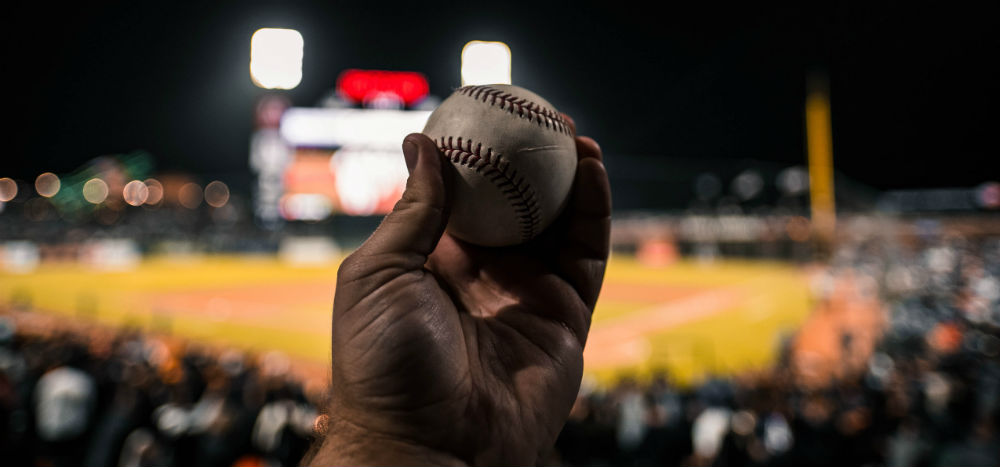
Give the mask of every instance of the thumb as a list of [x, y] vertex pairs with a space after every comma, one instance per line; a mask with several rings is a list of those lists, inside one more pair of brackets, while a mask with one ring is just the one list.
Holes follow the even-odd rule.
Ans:
[[388, 255], [416, 256], [420, 261], [418, 266], [422, 266], [427, 257], [434, 249], [444, 230], [448, 220], [449, 203], [447, 178], [451, 175], [442, 165], [442, 155], [432, 140], [423, 134], [413, 133], [404, 138], [403, 151], [410, 174], [401, 198], [381, 224], [359, 250], [362, 255]]

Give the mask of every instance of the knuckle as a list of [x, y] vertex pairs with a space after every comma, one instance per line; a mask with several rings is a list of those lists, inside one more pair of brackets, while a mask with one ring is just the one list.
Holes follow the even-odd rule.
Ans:
[[364, 261], [359, 258], [358, 252], [355, 252], [343, 259], [338, 267], [337, 274], [337, 282], [341, 283], [349, 281], [358, 276], [360, 272], [360, 268], [364, 265]]
[[393, 211], [405, 211], [421, 204], [423, 196], [414, 189], [406, 189], [394, 206]]

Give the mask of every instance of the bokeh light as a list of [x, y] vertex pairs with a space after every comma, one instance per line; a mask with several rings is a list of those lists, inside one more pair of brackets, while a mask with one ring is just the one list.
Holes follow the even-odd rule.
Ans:
[[809, 239], [811, 231], [811, 225], [810, 220], [802, 216], [794, 216], [789, 219], [786, 224], [786, 232], [789, 238], [796, 242], [804, 242]]
[[222, 207], [228, 202], [230, 194], [228, 187], [225, 183], [216, 180], [209, 183], [205, 188], [204, 192], [205, 202], [209, 205], [216, 208]]
[[181, 205], [189, 209], [195, 209], [200, 205], [203, 199], [203, 193], [200, 185], [192, 182], [183, 185], [178, 192], [178, 199]]
[[35, 188], [38, 194], [43, 197], [49, 198], [56, 195], [59, 191], [61, 187], [61, 183], [58, 176], [50, 172], [45, 172], [38, 176], [35, 181]]
[[709, 173], [702, 173], [695, 178], [694, 185], [694, 190], [697, 197], [702, 200], [708, 200], [718, 196], [722, 188], [721, 182], [715, 174]]
[[734, 178], [731, 184], [731, 189], [741, 200], [746, 201], [754, 198], [761, 193], [764, 186], [764, 182], [762, 176], [755, 170], [749, 169], [742, 172]]
[[995, 209], [1000, 208], [1000, 183], [996, 182], [988, 182], [980, 185], [976, 190], [976, 199], [978, 204], [985, 209]]
[[10, 201], [16, 197], [18, 190], [16, 182], [14, 180], [4, 177], [6, 178], [0, 178], [0, 202], [6, 202]]
[[137, 180], [133, 180], [126, 184], [123, 190], [123, 198], [126, 203], [132, 206], [139, 206], [143, 204], [147, 201], [149, 194], [149, 190], [147, 186], [144, 182]]
[[99, 178], [92, 178], [84, 184], [82, 191], [84, 198], [89, 202], [93, 204], [99, 204], [106, 200], [109, 193], [108, 184]]
[[779, 189], [784, 193], [790, 195], [798, 195], [808, 190], [809, 180], [808, 172], [802, 167], [795, 166], [785, 169], [778, 174], [776, 182]]
[[147, 198], [145, 202], [148, 205], [157, 205], [163, 200], [164, 194], [164, 189], [162, 184], [157, 179], [151, 178], [144, 181], [147, 188], [148, 194]]

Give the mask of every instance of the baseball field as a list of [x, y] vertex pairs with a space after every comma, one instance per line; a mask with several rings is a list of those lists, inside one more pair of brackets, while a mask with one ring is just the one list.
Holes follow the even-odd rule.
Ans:
[[[62, 317], [119, 326], [131, 326], [201, 342], [239, 347], [254, 352], [277, 350], [297, 360], [322, 367], [329, 358], [330, 314], [338, 263], [306, 267], [290, 265], [273, 256], [213, 256], [184, 259], [151, 258], [126, 271], [97, 270], [76, 264], [43, 264], [30, 274], [0, 273], [0, 303]], [[585, 354], [586, 372], [598, 382], [607, 382], [623, 374], [644, 375], [663, 368], [682, 384], [713, 374], [725, 374], [767, 366], [774, 360], [782, 338], [795, 331], [807, 319], [811, 305], [806, 273], [792, 266], [774, 263], [724, 261], [706, 264], [684, 261], [663, 267], [646, 267], [630, 257], [614, 256], [610, 262]]]

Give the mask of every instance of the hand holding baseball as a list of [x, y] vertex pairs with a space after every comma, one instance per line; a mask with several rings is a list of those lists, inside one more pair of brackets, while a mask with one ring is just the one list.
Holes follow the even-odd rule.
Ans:
[[404, 195], [373, 235], [340, 266], [333, 315], [331, 404], [328, 430], [309, 462], [315, 465], [402, 464], [503, 464], [534, 465], [552, 446], [578, 393], [583, 367], [582, 354], [609, 253], [610, 188], [598, 145], [589, 138], [575, 137], [578, 160], [571, 196], [561, 216], [534, 240], [514, 247], [490, 248], [471, 245], [445, 233], [451, 204], [449, 181], [456, 175], [432, 140], [421, 134], [410, 134], [403, 144], [410, 175]]

